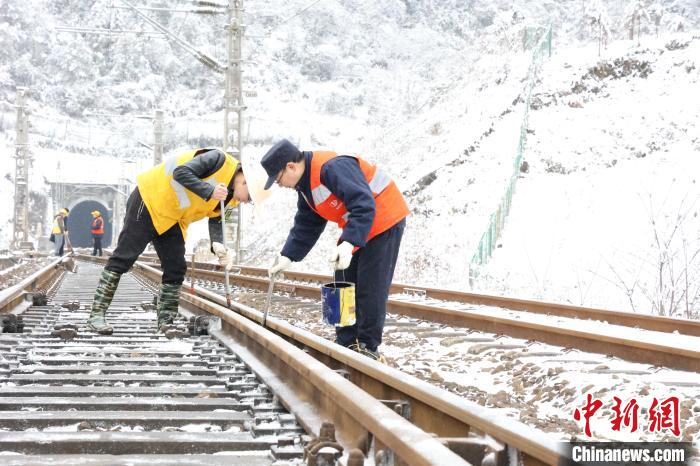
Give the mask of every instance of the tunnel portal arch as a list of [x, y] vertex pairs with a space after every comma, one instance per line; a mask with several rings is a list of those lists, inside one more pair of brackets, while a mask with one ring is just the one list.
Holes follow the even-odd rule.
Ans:
[[74, 247], [92, 247], [93, 243], [91, 231], [91, 226], [93, 218], [91, 212], [95, 210], [99, 210], [104, 220], [104, 232], [102, 243], [103, 248], [111, 246], [112, 233], [113, 225], [107, 208], [100, 202], [93, 200], [82, 200], [72, 207], [69, 214], [67, 223], [71, 242]]
[[91, 212], [99, 209], [105, 222], [105, 233], [102, 240], [103, 247], [109, 247], [116, 244], [117, 237], [122, 227], [128, 193], [132, 190], [129, 185], [67, 182], [56, 182], [51, 184], [51, 202], [54, 216], [63, 206], [69, 208], [68, 227], [72, 245], [76, 247], [92, 247], [93, 243], [90, 230], [92, 219]]

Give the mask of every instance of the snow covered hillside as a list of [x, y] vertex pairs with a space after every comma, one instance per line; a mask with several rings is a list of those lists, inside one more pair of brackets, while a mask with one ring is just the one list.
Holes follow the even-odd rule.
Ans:
[[595, 46], [559, 51], [544, 65], [531, 112], [527, 156], [529, 172], [522, 175], [502, 242], [486, 270], [482, 289], [593, 306], [602, 306], [697, 318], [700, 283], [700, 109], [695, 97], [700, 84], [700, 38], [698, 34], [646, 40], [641, 47], [627, 41], [616, 42], [599, 59]]

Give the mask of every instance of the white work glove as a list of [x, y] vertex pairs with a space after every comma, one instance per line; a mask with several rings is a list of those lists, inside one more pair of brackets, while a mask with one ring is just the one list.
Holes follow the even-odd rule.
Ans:
[[212, 242], [212, 248], [214, 252], [218, 259], [221, 266], [228, 270], [233, 266], [235, 259], [234, 251], [225, 247], [222, 243], [216, 242]]
[[332, 256], [331, 260], [334, 264], [336, 270], [343, 270], [349, 267], [352, 257], [354, 246], [350, 243], [344, 241], [339, 244], [336, 248]]
[[290, 266], [292, 262], [291, 259], [281, 255], [279, 255], [276, 259], [272, 266], [268, 270], [268, 277], [272, 277], [272, 276], [284, 271]]

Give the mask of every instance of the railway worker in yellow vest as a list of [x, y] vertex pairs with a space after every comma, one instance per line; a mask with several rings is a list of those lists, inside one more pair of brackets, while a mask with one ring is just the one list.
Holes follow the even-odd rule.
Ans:
[[54, 245], [54, 255], [58, 256], [62, 256], [64, 252], [65, 241], [68, 234], [67, 219], [69, 212], [69, 208], [62, 208], [54, 218], [52, 229], [52, 233]]
[[118, 285], [121, 275], [129, 270], [148, 244], [152, 242], [160, 260], [163, 272], [157, 311], [158, 318], [157, 326], [160, 331], [171, 325], [178, 312], [180, 288], [186, 273], [185, 242], [188, 225], [209, 216], [209, 233], [213, 250], [222, 265], [230, 267], [234, 257], [233, 252], [222, 245], [220, 201], [224, 200], [227, 209], [251, 201], [251, 194], [241, 165], [233, 156], [217, 149], [201, 149], [190, 151], [168, 159], [137, 176], [137, 187], [128, 198], [123, 228], [118, 239], [118, 243], [101, 274], [86, 327], [101, 334], [111, 334], [113, 330], [104, 318]]
[[268, 271], [270, 276], [284, 270], [294, 261], [301, 261], [315, 244], [328, 221], [336, 222], [343, 231], [331, 258], [336, 268], [335, 279], [356, 283], [356, 325], [336, 327], [336, 342], [375, 360], [382, 360], [377, 348], [381, 343], [386, 311], [386, 303], [409, 210], [401, 192], [387, 173], [359, 157], [343, 155], [327, 151], [302, 152], [287, 140], [282, 140], [272, 147], [260, 161], [268, 176], [266, 189], [275, 183], [283, 187], [294, 189], [298, 192], [297, 212], [286, 242], [278, 258]]

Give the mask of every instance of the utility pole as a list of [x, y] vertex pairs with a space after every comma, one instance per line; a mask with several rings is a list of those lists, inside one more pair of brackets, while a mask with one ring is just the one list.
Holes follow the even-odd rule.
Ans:
[[[242, 22], [243, 6], [243, 0], [229, 0], [228, 9], [228, 23], [227, 27], [228, 37], [227, 49], [228, 53], [225, 74], [224, 112], [224, 141], [223, 146], [225, 151], [233, 155], [240, 163], [242, 151], [242, 115], [244, 110], [241, 73], [242, 55], [242, 40], [244, 29]], [[240, 252], [241, 232], [241, 210], [239, 205], [236, 210], [236, 227], [235, 252], [236, 262], [240, 262], [241, 258]]]
[[156, 108], [153, 122], [154, 128], [154, 141], [153, 145], [154, 157], [154, 165], [157, 165], [161, 163], [163, 159], [163, 111]]
[[22, 87], [18, 87], [16, 99], [16, 142], [15, 147], [16, 153], [16, 157], [14, 212], [14, 227], [12, 244], [13, 248], [20, 248], [28, 241], [29, 233], [29, 220], [28, 216], [29, 200], [29, 167], [30, 163], [28, 133], [29, 128], [28, 115], [28, 110], [26, 102], [26, 96], [29, 89]]

